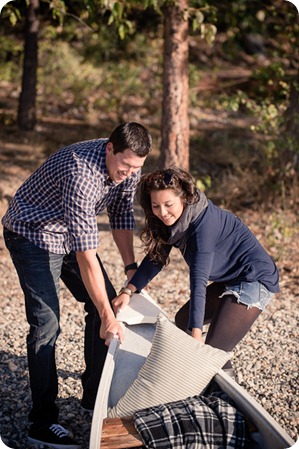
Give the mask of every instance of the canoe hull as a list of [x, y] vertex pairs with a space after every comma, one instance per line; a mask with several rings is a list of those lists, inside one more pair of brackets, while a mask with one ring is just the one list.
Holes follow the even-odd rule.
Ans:
[[[108, 408], [114, 406], [125, 393], [137, 376], [139, 371], [151, 349], [151, 344], [155, 331], [155, 323], [144, 323], [140, 324], [128, 325], [123, 323], [125, 338], [124, 343], [121, 345], [116, 337], [110, 344], [98, 391], [92, 422], [90, 440], [90, 449], [101, 449], [101, 436], [103, 419], [107, 417]], [[253, 422], [259, 431], [252, 434], [253, 442], [252, 448], [267, 449], [284, 449], [292, 447], [295, 443], [283, 429], [257, 401], [253, 398], [239, 385], [222, 370], [215, 375], [214, 379], [223, 391], [231, 397], [239, 410]], [[145, 294], [145, 300], [152, 300]]]

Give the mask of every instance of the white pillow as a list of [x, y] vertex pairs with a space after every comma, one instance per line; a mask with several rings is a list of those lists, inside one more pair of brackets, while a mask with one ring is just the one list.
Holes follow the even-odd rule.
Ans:
[[160, 313], [157, 318], [157, 325], [150, 353], [136, 378], [125, 394], [116, 405], [108, 410], [108, 417], [123, 417], [132, 415], [135, 411], [165, 403], [184, 399], [201, 393], [213, 377], [232, 356], [232, 354], [201, 343], [178, 328]]

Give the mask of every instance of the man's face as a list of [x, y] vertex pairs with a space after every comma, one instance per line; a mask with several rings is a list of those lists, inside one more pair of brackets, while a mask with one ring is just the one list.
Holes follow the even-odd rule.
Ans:
[[113, 144], [109, 141], [106, 147], [106, 163], [109, 175], [112, 181], [118, 184], [123, 181], [132, 174], [138, 172], [142, 167], [145, 161], [146, 157], [139, 157], [136, 153], [129, 149], [127, 149], [121, 153], [114, 154], [113, 149]]

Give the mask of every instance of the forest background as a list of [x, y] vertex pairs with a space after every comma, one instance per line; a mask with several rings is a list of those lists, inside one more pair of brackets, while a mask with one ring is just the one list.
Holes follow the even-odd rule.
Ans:
[[[114, 126], [124, 120], [141, 121], [149, 128], [154, 138], [154, 149], [145, 169], [175, 164], [190, 168], [199, 183], [215, 201], [231, 208], [268, 206], [282, 208], [296, 208], [298, 195], [299, 101], [298, 73], [299, 55], [299, 34], [298, 11], [289, 1], [279, 0], [262, 2], [242, 0], [225, 2], [146, 0], [139, 1], [79, 0], [70, 2], [59, 0], [17, 0], [6, 4], [1, 15], [0, 44], [0, 125], [4, 143], [12, 139], [29, 140], [36, 149], [36, 165], [59, 147], [72, 141], [107, 135]], [[14, 152], [8, 152], [7, 158], [13, 156]]]
[[284, 259], [287, 265], [293, 267], [298, 251], [294, 243], [298, 230], [299, 79], [299, 15], [295, 6], [286, 0], [248, 1], [195, 1], [141, 0], [137, 1], [89, 0], [64, 1], [60, 0], [15, 0], [4, 7], [1, 13], [0, 42], [0, 128], [1, 160], [0, 211], [2, 216], [17, 186], [52, 153], [61, 147], [76, 141], [105, 136], [121, 121], [132, 120], [141, 122], [148, 127], [153, 137], [153, 150], [145, 165], [145, 171], [174, 164], [190, 169], [198, 184], [214, 202], [236, 212], [242, 210], [252, 215], [250, 221], [267, 224], [266, 246], [277, 261]]
[[[88, 0], [15, 0], [4, 6], [0, 18], [0, 213], [2, 217], [15, 190], [48, 156], [62, 146], [82, 140], [108, 136], [113, 128], [122, 121], [133, 120], [143, 123], [153, 135], [153, 151], [146, 161], [144, 171], [166, 166], [174, 162], [191, 170], [198, 184], [215, 203], [236, 213], [246, 222], [280, 267], [282, 295], [298, 306], [299, 288], [298, 213], [299, 97], [299, 14], [294, 5], [286, 0], [187, 1], [145, 0], [136, 1]], [[0, 264], [8, 266], [6, 249], [0, 236]], [[143, 221], [136, 204], [138, 225]], [[294, 423], [288, 428], [295, 439]]]

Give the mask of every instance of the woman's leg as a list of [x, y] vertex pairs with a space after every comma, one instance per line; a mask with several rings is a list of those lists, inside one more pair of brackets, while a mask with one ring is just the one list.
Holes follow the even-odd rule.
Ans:
[[[204, 320], [204, 324], [209, 324], [211, 321], [214, 315], [221, 300], [219, 297], [223, 294], [225, 288], [224, 284], [220, 283], [212, 283], [207, 287], [206, 302], [205, 315]], [[175, 316], [175, 322], [177, 327], [186, 332], [190, 333], [188, 329], [189, 311], [190, 301], [186, 302], [179, 310]]]
[[[228, 351], [232, 351], [247, 333], [256, 319], [257, 319], [261, 312], [261, 310], [256, 307], [249, 307], [245, 304], [239, 303], [234, 295], [225, 295], [220, 301], [209, 328], [205, 342], [214, 347]], [[231, 363], [230, 360], [223, 368], [231, 368]]]
[[[222, 298], [218, 298], [223, 294], [225, 287], [223, 283], [212, 283], [207, 288], [207, 293], [205, 314], [204, 323], [206, 324], [211, 323], [205, 340], [206, 343], [214, 347], [228, 351], [232, 351], [247, 333], [256, 319], [257, 319], [261, 312], [260, 308], [254, 307], [248, 308], [247, 305], [237, 302], [237, 298], [233, 295], [225, 294]], [[189, 308], [190, 300], [176, 313], [175, 322], [178, 327], [188, 333]], [[232, 367], [231, 363], [229, 360], [223, 368], [228, 369]]]

